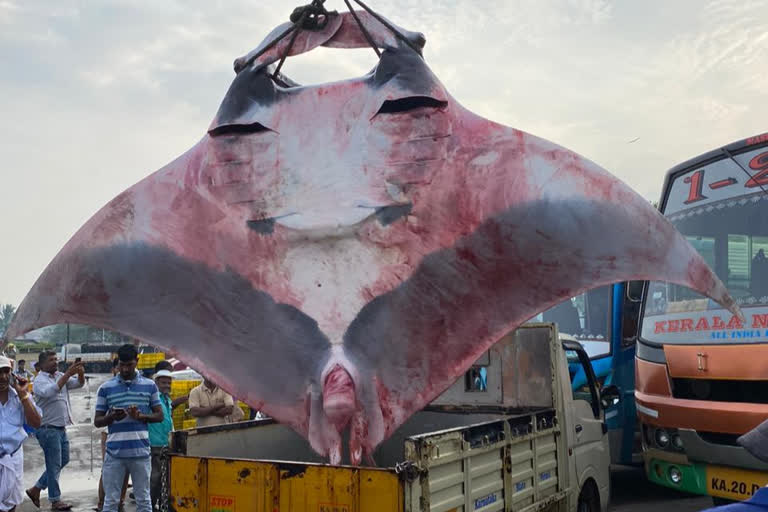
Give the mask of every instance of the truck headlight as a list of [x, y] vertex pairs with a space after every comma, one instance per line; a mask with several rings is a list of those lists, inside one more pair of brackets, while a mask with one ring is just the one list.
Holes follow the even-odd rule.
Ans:
[[673, 466], [669, 468], [669, 477], [671, 481], [675, 484], [679, 484], [682, 480], [682, 473], [677, 467]]

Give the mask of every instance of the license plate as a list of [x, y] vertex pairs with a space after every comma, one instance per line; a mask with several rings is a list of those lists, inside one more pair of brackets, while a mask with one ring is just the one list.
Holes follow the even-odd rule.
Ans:
[[748, 499], [759, 489], [768, 484], [768, 473], [713, 466], [708, 466], [706, 472], [708, 493], [713, 496], [736, 500], [744, 500]]

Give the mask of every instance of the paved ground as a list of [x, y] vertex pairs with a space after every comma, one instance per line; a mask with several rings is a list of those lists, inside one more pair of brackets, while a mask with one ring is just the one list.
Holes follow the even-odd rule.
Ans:
[[697, 512], [712, 506], [711, 498], [707, 497], [693, 496], [668, 489], [649, 483], [645, 478], [642, 468], [619, 467], [612, 470], [612, 501], [609, 512], [646, 512], [651, 511], [666, 512], [670, 511], [679, 512]]
[[[95, 375], [89, 382], [89, 386], [72, 392], [73, 417], [76, 424], [68, 430], [71, 447], [71, 462], [62, 472], [61, 486], [65, 500], [74, 505], [74, 512], [92, 511], [97, 502], [97, 492], [101, 463], [100, 444], [98, 434], [93, 434], [92, 419], [97, 387], [105, 380], [106, 375]], [[618, 468], [613, 471], [612, 480], [613, 501], [610, 508], [610, 512], [645, 512], [649, 510], [683, 512], [697, 512], [711, 506], [710, 498], [693, 497], [650, 484], [645, 480], [642, 470], [638, 468]], [[25, 484], [30, 487], [42, 472], [44, 465], [42, 453], [35, 439], [29, 438], [25, 444]], [[32, 512], [37, 510], [29, 500], [25, 500], [21, 507], [16, 508], [18, 512]], [[42, 509], [50, 509], [47, 500], [42, 498]], [[126, 508], [127, 512], [135, 511], [133, 504], [128, 503]]]

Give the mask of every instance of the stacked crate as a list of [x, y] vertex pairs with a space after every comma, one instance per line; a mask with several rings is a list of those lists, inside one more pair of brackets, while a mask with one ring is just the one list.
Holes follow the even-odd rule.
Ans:
[[154, 369], [155, 365], [159, 362], [165, 360], [165, 354], [162, 352], [155, 353], [143, 353], [138, 355], [138, 363], [137, 367], [139, 370]]
[[239, 408], [240, 407], [244, 414], [243, 420], [247, 421], [248, 420], [250, 419], [250, 414], [251, 410], [249, 406], [243, 402], [241, 401], [237, 401], [236, 404]]
[[[182, 405], [173, 410], [172, 417], [174, 428], [176, 430], [188, 429], [196, 427], [196, 419], [192, 417], [188, 414], [188, 406]], [[189, 395], [192, 389], [201, 384], [202, 380], [188, 380], [174, 379], [171, 384], [171, 401], [179, 397]], [[244, 412], [244, 420], [250, 419], [250, 414], [251, 410], [249, 406], [240, 400], [235, 403]]]
[[[181, 405], [174, 409], [172, 415], [174, 429], [179, 430], [196, 427], [196, 420], [187, 413], [188, 405]], [[182, 396], [189, 395], [192, 389], [201, 384], [202, 380], [180, 380], [174, 379], [171, 384], [171, 399], [173, 400]]]

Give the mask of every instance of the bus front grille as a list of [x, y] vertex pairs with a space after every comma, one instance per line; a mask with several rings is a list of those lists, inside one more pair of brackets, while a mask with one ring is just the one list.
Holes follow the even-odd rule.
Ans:
[[737, 380], [718, 380], [706, 379], [672, 378], [672, 391], [673, 397], [681, 399], [700, 400], [722, 402], [753, 403], [768, 404], [768, 380], [743, 381]]

